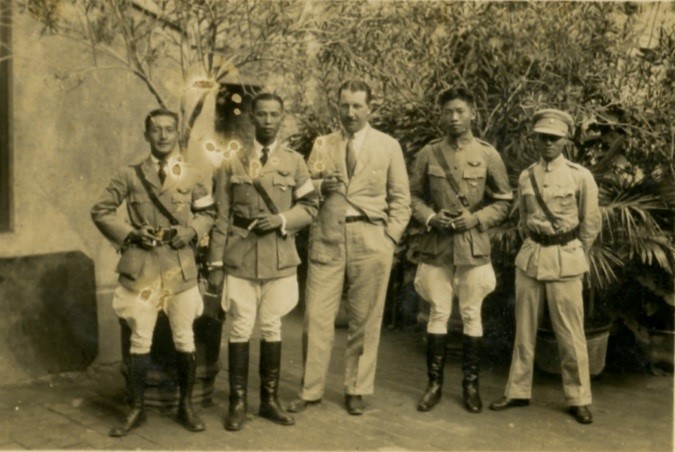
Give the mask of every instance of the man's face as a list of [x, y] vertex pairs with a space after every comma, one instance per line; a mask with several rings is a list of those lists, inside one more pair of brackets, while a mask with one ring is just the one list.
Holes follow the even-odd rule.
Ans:
[[474, 108], [465, 101], [461, 99], [452, 99], [444, 104], [441, 109], [441, 118], [442, 126], [451, 137], [458, 137], [466, 133], [471, 130], [471, 124], [475, 116]]
[[258, 100], [251, 114], [251, 116], [255, 129], [255, 135], [258, 142], [264, 145], [271, 144], [275, 140], [283, 119], [283, 110], [280, 104], [275, 100]]
[[173, 151], [176, 145], [178, 138], [178, 133], [176, 121], [173, 117], [164, 115], [153, 116], [150, 122], [149, 128], [145, 132], [144, 136], [150, 145], [152, 154], [161, 160]]
[[537, 149], [542, 159], [548, 162], [553, 160], [559, 156], [563, 151], [567, 142], [566, 138], [554, 135], [539, 133], [535, 133], [535, 141]]
[[362, 129], [366, 124], [371, 111], [367, 100], [367, 93], [364, 91], [357, 91], [343, 90], [340, 94], [338, 102], [339, 114], [339, 118], [342, 125], [346, 132], [352, 134]]

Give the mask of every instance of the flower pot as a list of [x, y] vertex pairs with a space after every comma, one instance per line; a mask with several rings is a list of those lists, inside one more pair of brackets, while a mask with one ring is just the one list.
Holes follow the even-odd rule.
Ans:
[[[561, 374], [561, 367], [557, 341], [553, 331], [545, 328], [540, 327], [537, 334], [537, 342], [535, 354], [535, 364], [539, 370], [553, 374]], [[589, 361], [589, 372], [591, 376], [597, 376], [604, 370], [609, 336], [609, 332], [611, 325], [606, 325], [601, 327], [585, 330]]]
[[[169, 321], [164, 313], [160, 311], [153, 335], [153, 343], [151, 349], [151, 361], [146, 382], [145, 401], [146, 405], [158, 407], [174, 407], [178, 405], [179, 394], [176, 376], [176, 352], [173, 342]], [[219, 362], [220, 348], [223, 322], [204, 315], [195, 320], [194, 325], [195, 350], [197, 364], [195, 385], [193, 391], [193, 402], [205, 405], [211, 405], [215, 378], [220, 369]], [[121, 367], [121, 373], [126, 377], [127, 371], [126, 364], [129, 358], [129, 353], [131, 330], [125, 321], [120, 319], [123, 360]]]

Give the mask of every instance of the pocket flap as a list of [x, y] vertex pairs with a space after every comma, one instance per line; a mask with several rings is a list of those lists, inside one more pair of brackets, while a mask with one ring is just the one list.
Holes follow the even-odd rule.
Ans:
[[273, 175], [273, 184], [276, 186], [294, 186], [296, 185], [294, 177], [293, 177], [289, 175], [284, 175], [277, 173]]
[[485, 178], [486, 172], [486, 168], [482, 167], [470, 167], [463, 170], [462, 177], [465, 179], [476, 179]]
[[440, 166], [433, 165], [429, 165], [427, 171], [427, 173], [431, 176], [433, 176], [445, 178], [445, 174], [443, 170]]
[[246, 175], [234, 174], [230, 177], [230, 182], [233, 184], [252, 184], [252, 180]]

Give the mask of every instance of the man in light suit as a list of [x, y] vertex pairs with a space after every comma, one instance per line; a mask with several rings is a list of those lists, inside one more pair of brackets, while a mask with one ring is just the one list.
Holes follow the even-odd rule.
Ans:
[[346, 408], [349, 414], [361, 415], [365, 408], [362, 396], [373, 392], [381, 323], [394, 250], [411, 216], [409, 183], [401, 147], [395, 139], [371, 127], [368, 123], [371, 101], [371, 89], [364, 81], [347, 81], [340, 87], [338, 99], [339, 117], [343, 130], [317, 138], [308, 161], [310, 174], [322, 199], [318, 215], [310, 227], [309, 254], [304, 331], [307, 340], [301, 396], [288, 407], [290, 412], [300, 412], [322, 400], [334, 338], [334, 325], [346, 283], [348, 326], [344, 387]]
[[[112, 304], [117, 315], [126, 321], [131, 330], [131, 343], [128, 367], [128, 384], [132, 398], [132, 408], [123, 424], [110, 430], [110, 436], [124, 436], [145, 420], [143, 397], [149, 364], [153, 333], [159, 311], [164, 309], [169, 319], [174, 344], [178, 352], [177, 370], [180, 395], [178, 419], [189, 431], [202, 431], [206, 426], [193, 411], [191, 400], [195, 379], [196, 364], [193, 322], [203, 311], [203, 302], [197, 286], [197, 270], [193, 248], [189, 243], [207, 236], [214, 222], [213, 200], [205, 175], [201, 174], [180, 155], [176, 146], [178, 138], [178, 114], [164, 109], [150, 111], [145, 120], [145, 137], [150, 146], [151, 154], [139, 164], [121, 168], [113, 177], [91, 212], [92, 219], [101, 232], [121, 249], [122, 255], [117, 267], [120, 284], [114, 294]], [[117, 208], [126, 201], [129, 222], [117, 215]]]

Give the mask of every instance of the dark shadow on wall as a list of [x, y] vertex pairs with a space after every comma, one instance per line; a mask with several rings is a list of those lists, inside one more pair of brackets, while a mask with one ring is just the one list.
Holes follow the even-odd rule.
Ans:
[[0, 344], [0, 361], [5, 364], [0, 370], [1, 381], [8, 382], [17, 377], [33, 377], [54, 373], [85, 370], [95, 359], [98, 348], [98, 328], [96, 306], [96, 287], [93, 261], [79, 251], [0, 259], [0, 328], [2, 332]]

